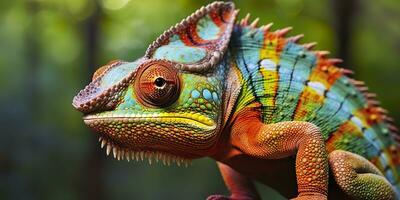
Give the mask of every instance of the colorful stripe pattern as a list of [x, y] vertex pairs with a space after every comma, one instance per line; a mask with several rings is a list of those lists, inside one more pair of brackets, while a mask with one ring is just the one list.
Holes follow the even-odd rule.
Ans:
[[255, 28], [251, 26], [236, 25], [232, 34], [231, 43], [236, 66], [239, 71], [243, 89], [238, 101], [237, 112], [247, 106], [254, 106], [256, 101], [261, 107], [262, 118], [265, 123], [273, 123], [285, 121], [305, 121], [313, 123], [320, 127], [327, 142], [327, 147], [330, 152], [336, 149], [346, 150], [363, 156], [375, 164], [385, 175], [392, 184], [397, 184], [399, 180], [400, 166], [400, 156], [394, 128], [389, 123], [383, 109], [377, 106], [361, 83], [346, 76], [349, 72], [334, 65], [338, 60], [325, 58], [326, 53], [313, 51], [284, 37], [279, 31], [271, 32], [264, 28]]

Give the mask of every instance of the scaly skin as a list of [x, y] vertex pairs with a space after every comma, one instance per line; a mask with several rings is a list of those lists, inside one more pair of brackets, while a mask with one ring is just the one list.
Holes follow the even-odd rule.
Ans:
[[302, 35], [286, 38], [290, 28], [270, 32], [271, 25], [257, 27], [258, 19], [249, 24], [249, 15], [239, 22], [235, 21], [238, 12], [232, 3], [215, 2], [200, 9], [180, 23], [165, 32], [149, 46], [144, 56], [133, 62], [114, 61], [98, 69], [94, 75], [91, 83], [74, 98], [73, 106], [84, 114], [84, 122], [100, 134], [101, 147], [106, 146], [106, 154], [113, 153], [117, 159], [154, 159], [165, 164], [175, 161], [178, 165], [187, 164], [192, 159], [208, 156], [216, 160], [227, 187], [231, 192], [231, 196], [213, 195], [207, 199], [260, 199], [252, 181], [257, 180], [274, 188], [287, 197], [298, 199], [381, 199], [395, 199], [399, 188], [399, 151], [397, 129], [391, 124], [391, 120], [379, 106], [362, 82], [348, 78], [350, 71], [334, 66], [341, 60], [326, 58], [327, 52], [311, 50], [316, 43], [297, 44]]

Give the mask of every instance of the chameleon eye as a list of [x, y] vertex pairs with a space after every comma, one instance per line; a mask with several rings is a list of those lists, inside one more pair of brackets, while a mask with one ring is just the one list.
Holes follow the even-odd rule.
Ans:
[[176, 101], [179, 96], [180, 86], [180, 81], [177, 70], [173, 67], [163, 63], [153, 63], [151, 64], [140, 68], [135, 79], [135, 93], [141, 103], [145, 105], [151, 106], [162, 107], [166, 107], [170, 105]]

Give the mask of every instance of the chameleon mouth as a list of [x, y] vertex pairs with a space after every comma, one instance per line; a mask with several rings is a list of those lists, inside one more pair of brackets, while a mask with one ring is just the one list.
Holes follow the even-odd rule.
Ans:
[[116, 120], [123, 119], [134, 122], [138, 122], [142, 121], [151, 122], [157, 121], [158, 122], [170, 122], [177, 123], [190, 124], [195, 126], [204, 130], [211, 130], [215, 129], [216, 125], [214, 121], [208, 117], [198, 113], [171, 113], [149, 114], [119, 113], [115, 113], [112, 111], [108, 112], [105, 112], [93, 114], [84, 115], [83, 119], [85, 122], [89, 122], [93, 120], [100, 120], [105, 119], [109, 120], [116, 119]]
[[120, 160], [125, 160], [125, 159], [129, 162], [130, 160], [143, 161], [147, 159], [150, 165], [153, 163], [161, 163], [164, 165], [170, 166], [173, 162], [178, 166], [183, 166], [188, 167], [191, 163], [191, 159], [186, 158], [176, 155], [162, 151], [144, 150], [134, 150], [121, 147], [115, 144], [111, 141], [103, 137], [99, 137], [99, 141], [101, 145], [101, 148], [106, 148], [106, 156], [110, 155], [111, 151], [115, 159]]
[[[185, 166], [189, 165], [191, 159], [198, 157], [197, 153], [192, 153], [187, 149], [198, 148], [204, 149], [202, 142], [189, 147], [185, 141], [201, 141], [206, 140], [211, 137], [216, 127], [216, 123], [210, 118], [198, 113], [167, 113], [145, 114], [135, 114], [118, 111], [106, 111], [106, 112], [86, 114], [83, 118], [85, 123], [101, 135], [99, 139], [102, 148], [106, 148], [106, 155], [112, 154], [117, 160], [135, 160], [137, 161], [147, 159], [150, 164], [158, 162], [168, 165], [175, 163], [179, 166]], [[170, 148], [171, 143], [175, 146]]]

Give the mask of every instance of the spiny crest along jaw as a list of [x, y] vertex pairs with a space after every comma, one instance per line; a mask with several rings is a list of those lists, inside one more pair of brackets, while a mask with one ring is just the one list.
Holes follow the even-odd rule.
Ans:
[[161, 163], [169, 166], [174, 163], [179, 166], [183, 166], [188, 167], [191, 163], [191, 159], [186, 158], [176, 155], [161, 151], [143, 150], [134, 150], [126, 148], [120, 147], [107, 139], [103, 137], [99, 137], [99, 140], [101, 148], [105, 147], [107, 156], [112, 153], [113, 157], [118, 160], [125, 160], [125, 158], [128, 162], [131, 160], [142, 161], [147, 159], [150, 165], [153, 163]]
[[114, 113], [110, 112], [99, 113], [85, 116], [84, 121], [86, 125], [102, 136], [110, 144], [118, 150], [131, 151], [138, 151], [145, 150], [151, 152], [167, 152], [172, 155], [181, 160], [195, 158], [203, 154], [198, 152], [208, 151], [213, 144], [216, 138], [214, 133], [217, 126], [215, 122], [209, 118], [198, 113], [174, 113], [146, 114]]

